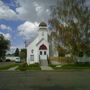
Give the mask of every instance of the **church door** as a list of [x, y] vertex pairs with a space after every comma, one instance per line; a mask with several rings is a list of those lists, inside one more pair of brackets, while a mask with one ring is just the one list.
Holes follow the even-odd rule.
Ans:
[[39, 48], [39, 54], [40, 60], [47, 60], [47, 48], [43, 43]]

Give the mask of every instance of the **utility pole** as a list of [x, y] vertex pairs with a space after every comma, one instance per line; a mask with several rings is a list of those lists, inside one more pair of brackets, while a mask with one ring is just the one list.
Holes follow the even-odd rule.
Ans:
[[26, 49], [26, 40], [24, 41], [25, 47]]
[[[26, 44], [27, 44], [26, 40], [24, 41], [24, 44], [25, 44], [25, 50], [26, 50]], [[26, 62], [26, 57], [25, 57], [25, 62]], [[27, 54], [25, 53], [25, 54]], [[25, 55], [26, 56], [26, 55]]]

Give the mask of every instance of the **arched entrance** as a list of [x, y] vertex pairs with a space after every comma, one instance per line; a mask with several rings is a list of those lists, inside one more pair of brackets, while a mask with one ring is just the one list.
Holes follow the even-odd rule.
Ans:
[[42, 44], [39, 48], [39, 52], [40, 60], [47, 60], [47, 49], [46, 45]]
[[43, 43], [39, 48], [39, 50], [47, 50], [47, 48]]
[[39, 48], [39, 59], [41, 64], [43, 65], [47, 65], [48, 64], [47, 61], [47, 49], [46, 45], [42, 44]]

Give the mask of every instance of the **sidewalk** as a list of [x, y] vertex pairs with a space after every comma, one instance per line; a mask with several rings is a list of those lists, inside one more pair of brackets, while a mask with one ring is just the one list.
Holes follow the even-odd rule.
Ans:
[[49, 66], [40, 66], [41, 68], [41, 70], [53, 70], [53, 68]]
[[9, 68], [8, 71], [15, 71], [17, 67], [18, 69], [18, 66], [17, 66], [11, 68]]

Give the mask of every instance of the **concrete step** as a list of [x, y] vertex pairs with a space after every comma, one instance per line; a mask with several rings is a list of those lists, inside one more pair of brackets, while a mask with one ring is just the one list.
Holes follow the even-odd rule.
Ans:
[[46, 60], [40, 60], [41, 67], [42, 66], [48, 66], [48, 61]]
[[53, 70], [53, 68], [49, 66], [40, 66], [41, 68], [41, 70]]

